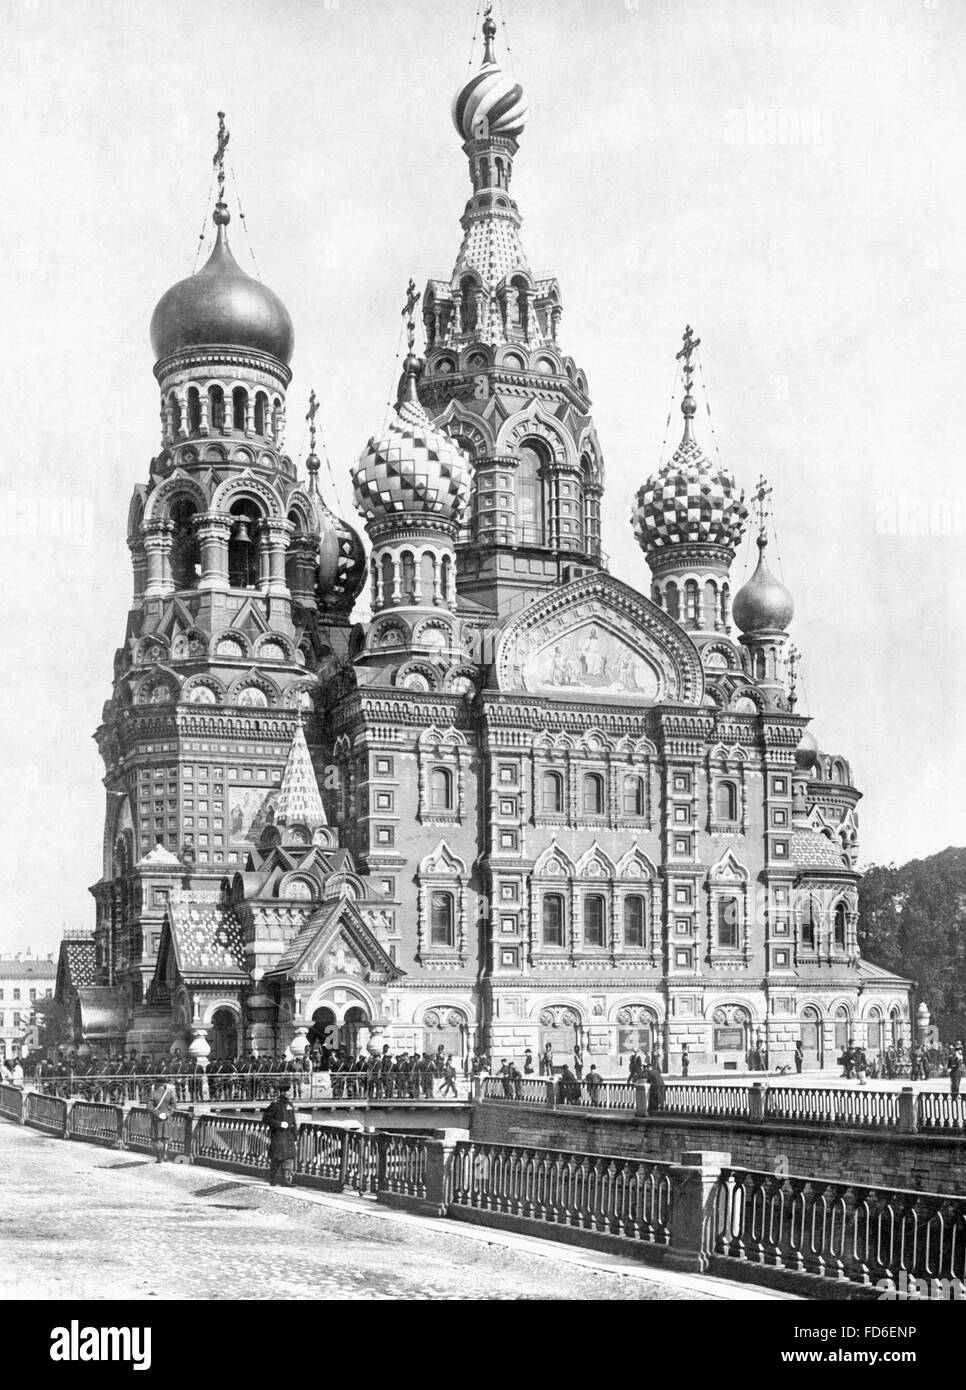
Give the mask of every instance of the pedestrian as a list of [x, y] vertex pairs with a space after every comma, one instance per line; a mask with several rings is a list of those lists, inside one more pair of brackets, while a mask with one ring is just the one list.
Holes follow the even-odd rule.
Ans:
[[177, 1099], [174, 1087], [166, 1077], [158, 1077], [150, 1091], [146, 1104], [151, 1116], [151, 1136], [156, 1150], [156, 1163], [161, 1164], [166, 1160], [170, 1133], [170, 1122], [177, 1105]]
[[263, 1112], [262, 1123], [268, 1127], [270, 1132], [269, 1153], [270, 1185], [293, 1186], [296, 1153], [296, 1139], [297, 1121], [296, 1112], [291, 1102], [291, 1083], [284, 1079], [279, 1086], [279, 1094]]
[[583, 1059], [582, 1050], [578, 1044], [575, 1044], [573, 1051], [573, 1070], [577, 1079], [581, 1081], [583, 1074]]
[[949, 1055], [948, 1072], [950, 1079], [950, 1094], [957, 1097], [960, 1092], [960, 1086], [964, 1063], [963, 1044], [961, 1042], [954, 1046]]
[[509, 1071], [513, 1094], [513, 1098], [519, 1101], [522, 1099], [522, 1088], [523, 1074], [517, 1066], [515, 1062], [511, 1060]]
[[630, 1085], [643, 1081], [644, 1077], [644, 1066], [643, 1061], [639, 1053], [635, 1050], [631, 1055], [629, 1062], [629, 1071], [628, 1078]]
[[532, 1050], [528, 1047], [525, 1052], [523, 1070], [524, 1077], [533, 1075], [534, 1071], [534, 1064]]
[[846, 1046], [840, 1059], [843, 1068], [842, 1079], [852, 1079], [854, 1066], [854, 1051], [851, 1041]]
[[441, 1074], [445, 1063], [443, 1058], [439, 1055], [434, 1059], [428, 1053], [424, 1053], [421, 1071], [422, 1097], [431, 1101], [434, 1097], [434, 1084], [437, 1074]]
[[501, 1065], [498, 1075], [501, 1081], [504, 1099], [512, 1099], [512, 1080], [510, 1066], [508, 1059], [503, 1059]]
[[655, 1115], [663, 1109], [665, 1101], [666, 1087], [664, 1080], [659, 1068], [652, 1063], [647, 1072], [648, 1090], [647, 1115]]
[[458, 1098], [458, 1093], [456, 1083], [456, 1069], [453, 1063], [452, 1055], [448, 1055], [445, 1060], [443, 1074], [443, 1085], [440, 1091], [440, 1098], [450, 1092], [454, 1098]]
[[800, 1038], [795, 1042], [794, 1055], [794, 1062], [796, 1074], [802, 1074], [804, 1056], [802, 1040]]
[[580, 1105], [581, 1087], [580, 1082], [569, 1065], [563, 1064], [558, 1083], [558, 1092], [559, 1102], [564, 1105]]
[[754, 1055], [754, 1070], [761, 1072], [766, 1072], [766, 1061], [763, 1041], [759, 1038], [756, 1043]]
[[598, 1104], [600, 1091], [603, 1085], [603, 1078], [598, 1071], [595, 1064], [591, 1063], [586, 1079], [586, 1084], [588, 1095], [588, 1103], [595, 1108]]
[[868, 1064], [865, 1049], [860, 1046], [854, 1049], [853, 1054], [853, 1062], [855, 1075], [859, 1085], [867, 1085], [867, 1072]]
[[685, 1041], [682, 1045], [682, 1053], [681, 1064], [683, 1077], [687, 1078], [689, 1074], [690, 1063], [689, 1046]]
[[552, 1044], [548, 1043], [545, 1046], [540, 1059], [540, 1074], [546, 1076], [552, 1077], [554, 1073], [553, 1053]]

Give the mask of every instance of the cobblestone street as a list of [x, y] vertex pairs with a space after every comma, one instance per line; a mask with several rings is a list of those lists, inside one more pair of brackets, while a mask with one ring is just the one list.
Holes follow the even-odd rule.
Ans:
[[[362, 1211], [363, 1199], [327, 1198], [315, 1193], [283, 1193], [215, 1169], [177, 1164], [158, 1166], [148, 1156], [51, 1138], [31, 1129], [0, 1122], [0, 1162], [4, 1175], [0, 1233], [0, 1297], [7, 1299], [348, 1299], [649, 1300], [754, 1297], [756, 1293], [710, 1280], [661, 1274], [653, 1280], [636, 1270], [613, 1272], [625, 1262], [540, 1244], [548, 1256], [528, 1252], [535, 1242], [494, 1235], [494, 1243], [452, 1229], [454, 1223]], [[602, 1271], [580, 1265], [581, 1260], [611, 1267]]]

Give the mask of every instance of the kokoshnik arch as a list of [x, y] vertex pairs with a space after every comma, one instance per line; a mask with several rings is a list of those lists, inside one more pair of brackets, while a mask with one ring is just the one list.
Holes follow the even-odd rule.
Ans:
[[[283, 446], [294, 325], [283, 303], [233, 259], [224, 191], [225, 126], [220, 127], [214, 249], [203, 268], [162, 295], [150, 324], [162, 419], [161, 449], [132, 499], [128, 527], [135, 592], [99, 732], [108, 804], [94, 938], [63, 943], [59, 993], [74, 1005], [77, 1039], [103, 1048], [304, 1051], [310, 1028], [339, 1027], [346, 1045], [508, 1054], [552, 1044], [560, 1061], [578, 1044], [605, 1073], [655, 1045], [673, 1072], [686, 1045], [694, 1066], [737, 1067], [760, 1039], [774, 1067], [803, 1042], [807, 1066], [829, 1062], [849, 1036], [874, 1048], [909, 1032], [909, 983], [862, 961], [857, 944], [857, 799], [846, 760], [821, 752], [795, 702], [791, 596], [767, 564], [768, 488], [756, 490], [759, 560], [752, 578], [733, 595], [730, 570], [750, 513], [729, 469], [708, 459], [694, 435], [693, 332], [680, 347], [683, 436], [672, 456], [639, 487], [632, 524], [653, 576], [648, 597], [608, 573], [599, 524], [604, 468], [584, 372], [564, 347], [560, 285], [530, 271], [510, 183], [529, 104], [494, 56], [495, 24], [485, 16], [483, 64], [458, 91], [451, 110], [472, 180], [453, 273], [408, 296], [409, 345], [393, 418], [365, 447], [351, 477], [369, 544], [321, 498], [313, 397], [304, 481]], [[352, 622], [353, 602], [369, 583], [372, 621]], [[427, 347], [415, 355], [415, 320], [420, 306]]]

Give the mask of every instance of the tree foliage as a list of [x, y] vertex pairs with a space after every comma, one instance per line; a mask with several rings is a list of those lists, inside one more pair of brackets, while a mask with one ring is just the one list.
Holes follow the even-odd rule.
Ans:
[[926, 1003], [944, 1041], [966, 1036], [966, 848], [948, 848], [941, 853], [902, 865], [874, 866], [867, 870], [859, 889], [859, 942], [865, 958], [917, 983], [916, 999]]

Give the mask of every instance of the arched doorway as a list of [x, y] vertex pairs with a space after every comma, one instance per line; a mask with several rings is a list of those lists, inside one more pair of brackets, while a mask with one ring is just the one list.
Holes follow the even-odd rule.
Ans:
[[870, 1053], [877, 1054], [883, 1050], [883, 1025], [881, 1012], [876, 1008], [871, 1011], [867, 1026], [867, 1049]]
[[237, 1057], [239, 1048], [238, 1019], [234, 1012], [227, 1008], [218, 1008], [213, 1015], [211, 1022], [211, 1056], [213, 1060], [225, 1060]]
[[364, 1034], [368, 1031], [370, 1021], [368, 1011], [363, 1006], [352, 1006], [346, 1010], [342, 1027], [340, 1031], [341, 1049], [353, 1057], [357, 1056], [364, 1046], [365, 1040]]
[[423, 1016], [423, 1051], [434, 1057], [441, 1048], [444, 1058], [452, 1055], [455, 1064], [458, 1068], [462, 1065], [468, 1028], [465, 1016], [461, 1011], [443, 1008], [427, 1009]]
[[330, 1007], [324, 1006], [315, 1010], [312, 1016], [312, 1023], [308, 1031], [308, 1039], [310, 1050], [315, 1054], [317, 1048], [321, 1053], [321, 1060], [319, 1064], [322, 1070], [328, 1070], [331, 1055], [339, 1046], [337, 1022], [335, 1012]]
[[741, 1005], [723, 1005], [714, 1009], [712, 1016], [712, 1042], [715, 1059], [726, 1070], [738, 1070], [749, 1063], [753, 1047], [751, 1032], [751, 1018], [749, 1010]]
[[836, 1008], [834, 1016], [834, 1038], [836, 1055], [840, 1054], [853, 1040], [853, 1034], [850, 1011], [845, 1005], [841, 1005]]
[[618, 1035], [618, 1049], [621, 1065], [636, 1051], [643, 1059], [648, 1059], [659, 1040], [656, 1016], [651, 1009], [641, 1006], [631, 1005], [620, 1008], [617, 1013]]
[[890, 1012], [890, 1025], [891, 1041], [892, 1045], [897, 1046], [902, 1040], [902, 1023], [900, 1009], [894, 1005]]
[[[573, 1064], [575, 1048], [582, 1048], [582, 1019], [575, 1009], [560, 1006], [542, 1009], [538, 1015], [539, 1029], [539, 1053], [543, 1056], [549, 1043], [556, 1067]], [[498, 1067], [500, 1058], [493, 1058], [494, 1065]]]
[[804, 1063], [819, 1067], [823, 1066], [822, 1028], [821, 1015], [818, 1007], [809, 1005], [802, 1010], [801, 1037]]

